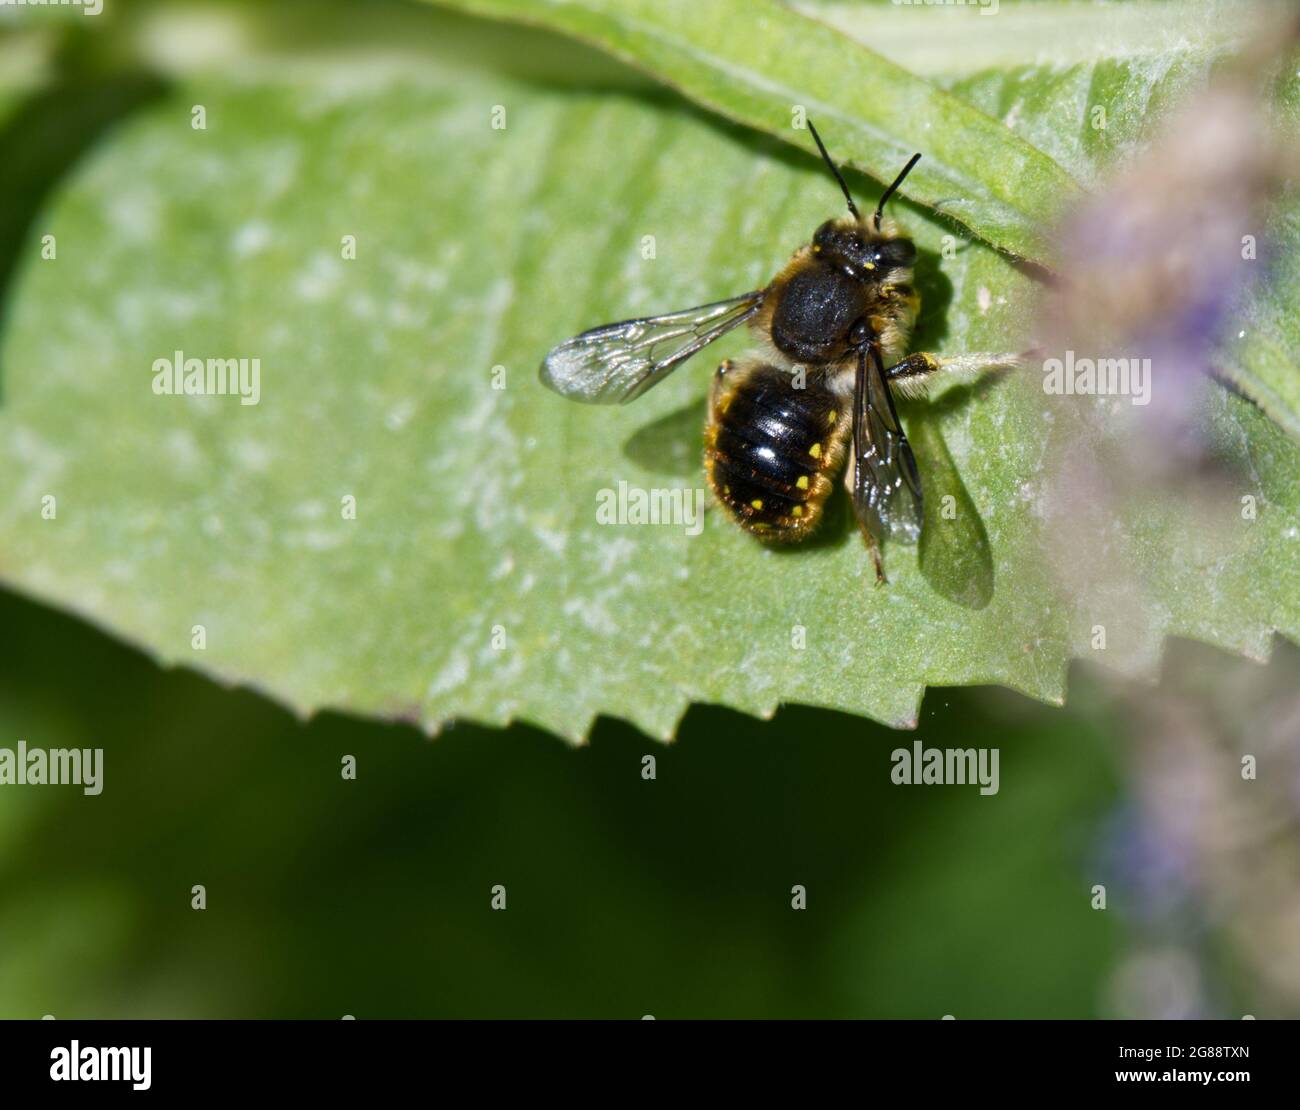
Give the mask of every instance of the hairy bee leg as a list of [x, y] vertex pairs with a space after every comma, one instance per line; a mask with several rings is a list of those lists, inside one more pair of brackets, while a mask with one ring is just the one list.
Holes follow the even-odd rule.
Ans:
[[708, 411], [711, 415], [715, 412], [719, 394], [728, 372], [732, 370], [734, 364], [732, 359], [724, 359], [717, 367], [711, 378], [707, 403]]
[[928, 353], [913, 353], [885, 370], [885, 377], [903, 397], [911, 398], [926, 395], [939, 376], [965, 382], [972, 381], [990, 371], [1021, 367], [1026, 364], [1028, 353], [1003, 353], [970, 354], [955, 356], [940, 356]]

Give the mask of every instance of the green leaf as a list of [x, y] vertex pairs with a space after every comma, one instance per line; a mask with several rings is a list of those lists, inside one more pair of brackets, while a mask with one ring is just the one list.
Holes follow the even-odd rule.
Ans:
[[[1263, 253], [1260, 260], [1269, 278], [1256, 284], [1244, 302], [1238, 333], [1228, 336], [1223, 353], [1223, 368], [1230, 379], [1296, 439], [1300, 441], [1300, 316], [1295, 309], [1300, 302], [1300, 193], [1293, 193], [1275, 212], [1271, 223], [1258, 238]], [[1284, 80], [1278, 96], [1279, 124], [1285, 134], [1300, 134], [1300, 64]]]
[[1262, 238], [1269, 246], [1265, 264], [1270, 268], [1269, 279], [1252, 289], [1243, 306], [1238, 334], [1227, 337], [1222, 364], [1225, 375], [1295, 439], [1300, 440], [1300, 318], [1295, 309], [1300, 300], [1300, 204], [1290, 210], [1279, 212]]
[[[497, 57], [494, 31], [431, 12], [401, 38], [419, 62], [371, 60], [363, 81], [339, 82], [340, 61], [291, 66], [278, 54], [230, 79], [194, 73], [98, 145], [29, 230], [0, 347], [5, 392], [0, 417], [0, 579], [103, 624], [162, 658], [263, 689], [307, 713], [325, 706], [420, 721], [527, 719], [575, 739], [603, 712], [667, 737], [690, 701], [719, 702], [765, 716], [781, 701], [838, 707], [897, 725], [914, 722], [925, 685], [999, 683], [1051, 702], [1064, 699], [1066, 667], [1101, 619], [1113, 629], [1102, 663], [1132, 673], [1151, 673], [1165, 634], [1184, 633], [1262, 658], [1274, 630], [1300, 632], [1298, 447], [1246, 402], [1218, 394], [1206, 419], [1242, 484], [1225, 492], [1221, 515], [1236, 521], [1239, 494], [1257, 499], [1258, 519], [1209, 534], [1167, 507], [1140, 503], [1079, 558], [1138, 579], [1139, 595], [1062, 582], [1045, 562], [1039, 506], [1051, 444], [1035, 382], [1009, 374], [907, 411], [930, 501], [926, 543], [885, 549], [891, 585], [878, 590], [843, 497], [836, 495], [823, 534], [800, 550], [768, 550], [711, 510], [698, 537], [679, 526], [605, 526], [595, 520], [598, 491], [619, 486], [701, 488], [700, 439], [709, 367], [747, 342], [734, 334], [632, 406], [607, 410], [570, 404], [538, 386], [535, 366], [550, 345], [594, 323], [696, 304], [761, 285], [839, 201], [816, 158], [611, 75], [607, 64], [542, 32], [512, 32], [508, 55], [529, 59], [528, 74]], [[950, 352], [1013, 349], [1028, 329], [1035, 283], [1000, 253], [978, 242], [954, 244], [948, 223], [904, 202], [896, 210], [922, 250], [918, 281], [925, 304], [916, 348]], [[155, 396], [152, 365], [179, 350], [191, 358], [260, 358], [261, 398]], [[59, 243], [57, 261], [41, 261], [36, 244], [47, 230]], [[206, 106], [208, 130], [190, 128], [194, 104]], [[562, 80], [543, 72], [553, 52], [564, 59]], [[356, 260], [340, 257], [346, 235], [356, 236]], [[506, 108], [505, 130], [490, 126], [496, 105]]]
[[463, 11], [543, 25], [570, 33], [646, 70], [695, 101], [727, 117], [807, 149], [807, 131], [791, 125], [795, 108], [802, 107], [828, 138], [837, 158], [887, 184], [920, 144], [925, 156], [901, 188], [906, 197], [944, 213], [990, 244], [1021, 257], [1048, 262], [1042, 231], [1061, 205], [1079, 192], [1072, 178], [1051, 159], [990, 118], [877, 53], [771, 0], [438, 0]]

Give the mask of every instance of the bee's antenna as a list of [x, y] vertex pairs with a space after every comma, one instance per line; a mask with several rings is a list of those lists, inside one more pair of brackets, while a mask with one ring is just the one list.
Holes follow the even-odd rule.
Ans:
[[875, 228], [879, 231], [884, 206], [901, 184], [921, 157], [920, 152], [914, 154], [894, 181], [888, 187], [882, 195], [874, 215]]
[[811, 119], [806, 119], [807, 126], [813, 137], [822, 157], [830, 171], [838, 183], [845, 197], [848, 207], [854, 218], [860, 221], [861, 217], [847, 186], [839, 170], [830, 157]]

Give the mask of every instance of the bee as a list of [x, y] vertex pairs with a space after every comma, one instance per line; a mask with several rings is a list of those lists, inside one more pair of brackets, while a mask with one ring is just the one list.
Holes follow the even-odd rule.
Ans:
[[627, 403], [641, 396], [694, 354], [741, 324], [750, 325], [760, 349], [717, 367], [710, 390], [705, 438], [705, 468], [714, 496], [738, 524], [762, 540], [781, 543], [801, 542], [816, 529], [841, 466], [856, 516], [874, 564], [877, 584], [885, 581], [880, 549], [885, 539], [917, 543], [923, 522], [923, 483], [897, 412], [891, 386], [906, 396], [925, 392], [934, 374], [967, 373], [986, 366], [1015, 362], [1015, 356], [965, 356], [946, 358], [924, 353], [905, 355], [921, 300], [912, 281], [917, 249], [883, 210], [922, 155], [916, 153], [882, 194], [872, 217], [864, 219], [812, 122], [807, 123], [817, 148], [847, 201], [848, 215], [825, 221], [765, 288], [694, 308], [610, 324], [585, 331], [552, 349], [541, 364], [540, 381], [561, 395], [586, 403]]

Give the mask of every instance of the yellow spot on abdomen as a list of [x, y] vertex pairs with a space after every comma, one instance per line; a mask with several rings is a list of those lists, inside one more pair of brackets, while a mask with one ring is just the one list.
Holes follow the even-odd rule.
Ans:
[[807, 490], [809, 487], [808, 475], [801, 475], [796, 482], [796, 487], [803, 490]]
[[815, 443], [810, 447], [809, 452], [810, 456], [814, 458], [820, 458], [821, 454], [821, 443]]
[[804, 505], [794, 505], [791, 511], [793, 517], [802, 517], [804, 510]]
[[838, 415], [836, 410], [830, 410], [828, 417], [828, 423], [832, 425], [835, 424]]
[[760, 499], [755, 499], [751, 501], [751, 506], [755, 509], [760, 511], [763, 507], [763, 501]]

